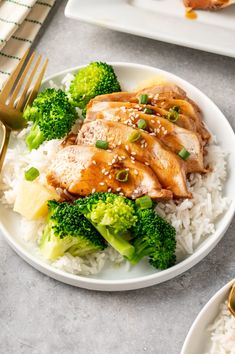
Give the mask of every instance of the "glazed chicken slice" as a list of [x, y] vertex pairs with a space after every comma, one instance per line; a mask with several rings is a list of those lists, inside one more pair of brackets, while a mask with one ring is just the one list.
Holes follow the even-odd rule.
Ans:
[[235, 3], [235, 0], [184, 0], [184, 5], [192, 9], [205, 9], [203, 10], [212, 9], [220, 9], [226, 7]]
[[162, 142], [173, 152], [178, 153], [184, 148], [191, 154], [185, 163], [186, 164], [187, 172], [204, 172], [203, 159], [203, 150], [197, 135], [193, 132], [182, 128], [178, 126], [166, 119], [155, 115], [146, 114], [141, 110], [145, 107], [142, 105], [137, 105], [134, 103], [110, 102], [99, 102], [93, 101], [93, 103], [88, 106], [85, 123], [97, 119], [103, 119], [111, 121], [116, 121], [137, 128], [139, 120], [142, 119], [147, 123], [145, 130], [149, 132], [152, 136], [156, 136]]
[[172, 191], [175, 197], [186, 198], [191, 197], [191, 193], [188, 192], [186, 184], [186, 174], [184, 161], [175, 154], [167, 149], [163, 144], [154, 137], [146, 133], [141, 131], [138, 141], [130, 142], [130, 138], [138, 132], [138, 130], [118, 122], [113, 122], [100, 119], [83, 125], [77, 137], [77, 143], [87, 145], [95, 145], [97, 140], [104, 140], [109, 142], [109, 148], [113, 149], [118, 146], [126, 150], [132, 157], [133, 166], [137, 160], [152, 168], [159, 180], [162, 186], [167, 189]]
[[[77, 145], [71, 145], [60, 150], [49, 169], [47, 176], [48, 183], [54, 187], [64, 189], [73, 195], [82, 196], [86, 196], [95, 191], [100, 192], [118, 192], [130, 198], [136, 198], [146, 194], [155, 200], [172, 199], [172, 192], [162, 188], [151, 168], [137, 161], [134, 164], [127, 153], [119, 148], [109, 151], [99, 149], [93, 146]], [[124, 171], [124, 177], [128, 177], [127, 181], [121, 182], [116, 177]]]
[[90, 105], [92, 105], [94, 101], [104, 101], [108, 102], [113, 101], [122, 102], [139, 103], [139, 98], [142, 94], [146, 94], [148, 97], [148, 104], [152, 105], [157, 114], [166, 117], [169, 111], [172, 107], [176, 106], [180, 108], [180, 114], [176, 124], [186, 129], [197, 132], [201, 137], [205, 144], [207, 143], [210, 137], [210, 134], [204, 125], [199, 107], [191, 100], [187, 96], [184, 90], [173, 84], [155, 85], [141, 90], [136, 92], [131, 93], [127, 92], [121, 92], [97, 96], [97, 97], [90, 101], [88, 105], [88, 110]]
[[179, 119], [176, 123], [182, 127], [186, 128], [190, 127], [192, 131], [196, 131], [201, 137], [205, 144], [209, 141], [210, 137], [210, 133], [208, 131], [205, 127], [201, 117], [201, 113], [199, 109], [195, 103], [190, 100], [176, 99], [171, 99], [167, 100], [159, 100], [157, 104], [159, 108], [160, 107], [168, 112], [170, 108], [171, 108], [175, 106], [179, 107], [180, 113]]

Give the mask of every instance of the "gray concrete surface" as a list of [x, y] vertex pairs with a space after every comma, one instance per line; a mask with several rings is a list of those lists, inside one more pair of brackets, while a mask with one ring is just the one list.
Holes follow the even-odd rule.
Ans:
[[[235, 276], [234, 237], [235, 221], [217, 247], [199, 264], [178, 278], [153, 287], [136, 291], [119, 293], [102, 293], [83, 290], [60, 283], [36, 271], [15, 254], [1, 237], [0, 242], [0, 353], [5, 354], [125, 354], [135, 353], [178, 354], [191, 324], [202, 307], [219, 288]], [[194, 84], [214, 100], [235, 128], [235, 59], [228, 58], [133, 36], [66, 19], [63, 13], [66, 1], [58, 1], [36, 43], [36, 49], [50, 58], [48, 75], [72, 66], [96, 60], [137, 62], [154, 66], [171, 71]]]

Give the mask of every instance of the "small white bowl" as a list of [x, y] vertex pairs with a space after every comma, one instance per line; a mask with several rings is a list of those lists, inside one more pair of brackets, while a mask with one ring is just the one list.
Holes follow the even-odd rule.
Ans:
[[203, 308], [195, 320], [190, 329], [186, 338], [182, 349], [180, 354], [199, 354], [197, 353], [203, 354], [207, 352], [210, 348], [211, 344], [210, 335], [208, 328], [213, 322], [218, 315], [220, 310], [220, 306], [225, 302], [228, 297], [229, 291], [232, 285], [235, 281], [234, 279], [228, 283], [217, 292], [208, 302]]

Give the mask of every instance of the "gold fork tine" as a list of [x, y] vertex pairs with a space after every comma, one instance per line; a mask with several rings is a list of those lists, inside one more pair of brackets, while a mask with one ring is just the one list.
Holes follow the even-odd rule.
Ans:
[[15, 70], [6, 83], [3, 88], [0, 94], [0, 100], [2, 103], [6, 101], [10, 93], [18, 75], [25, 61], [29, 51], [28, 49], [22, 58], [19, 62]]
[[30, 75], [28, 79], [26, 84], [25, 85], [24, 89], [16, 105], [16, 109], [21, 110], [23, 110], [24, 105], [27, 95], [28, 91], [34, 77], [38, 67], [41, 61], [41, 56], [39, 56]]
[[26, 76], [28, 73], [35, 56], [35, 52], [34, 52], [29, 59], [26, 66], [25, 66], [24, 70], [21, 75], [19, 80], [12, 94], [10, 99], [9, 104], [10, 107], [14, 107], [15, 101], [18, 94], [22, 86]]
[[28, 107], [26, 106], [31, 105], [38, 92], [41, 85], [42, 80], [47, 66], [48, 64], [48, 59], [46, 59], [44, 64], [38, 77], [37, 80], [34, 85], [31, 91], [24, 107]]

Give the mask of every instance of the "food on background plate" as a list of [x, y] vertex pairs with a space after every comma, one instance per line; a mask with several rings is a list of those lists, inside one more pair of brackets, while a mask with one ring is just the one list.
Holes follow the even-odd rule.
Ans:
[[150, 264], [157, 269], [166, 269], [192, 252], [205, 237], [214, 231], [216, 218], [227, 208], [227, 202], [222, 193], [222, 185], [226, 177], [224, 153], [215, 144], [202, 119], [200, 108], [187, 96], [186, 92], [174, 84], [163, 80], [148, 87], [144, 86], [133, 92], [121, 92], [118, 79], [112, 67], [105, 63], [91, 63], [74, 76], [70, 74], [64, 78], [61, 87], [52, 87], [41, 92], [30, 107], [26, 109], [25, 116], [29, 123], [28, 127], [15, 136], [17, 156], [14, 149], [9, 149], [3, 171], [0, 187], [3, 191], [2, 202], [11, 206], [22, 215], [22, 225], [24, 237], [38, 243], [42, 255], [56, 267], [73, 273], [86, 275], [98, 273], [106, 262], [135, 264], [145, 257], [149, 259]]
[[184, 0], [184, 4], [187, 8], [196, 9], [205, 9], [203, 10], [212, 9], [219, 9], [224, 8], [231, 5], [235, 3], [235, 0]]

